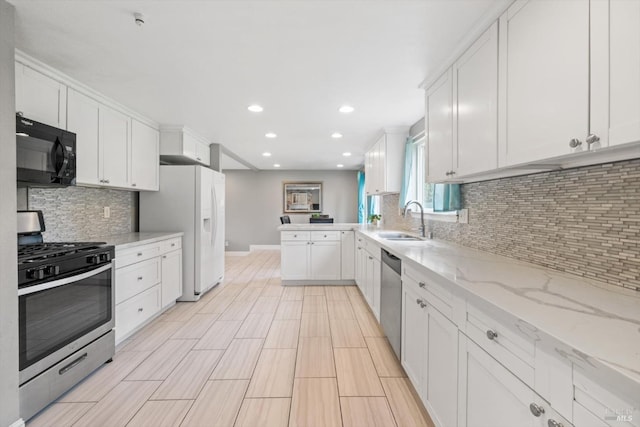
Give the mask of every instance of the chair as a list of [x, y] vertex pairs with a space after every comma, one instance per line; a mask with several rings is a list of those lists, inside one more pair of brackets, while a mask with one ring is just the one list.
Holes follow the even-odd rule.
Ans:
[[290, 218], [288, 215], [285, 215], [280, 217], [281, 224], [289, 224], [291, 223]]

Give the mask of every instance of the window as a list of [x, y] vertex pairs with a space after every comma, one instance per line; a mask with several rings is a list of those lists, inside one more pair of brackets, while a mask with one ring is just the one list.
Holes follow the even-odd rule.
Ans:
[[409, 182], [404, 203], [414, 199], [423, 205], [425, 211], [432, 211], [433, 199], [433, 188], [432, 184], [426, 183], [426, 139], [423, 135], [414, 142], [413, 146], [411, 168]]

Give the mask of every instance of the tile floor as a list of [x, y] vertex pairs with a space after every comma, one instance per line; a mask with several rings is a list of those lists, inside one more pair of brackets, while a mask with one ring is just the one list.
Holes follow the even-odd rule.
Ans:
[[105, 365], [30, 421], [28, 427], [90, 426], [95, 427], [142, 426], [238, 426], [328, 426], [434, 426], [424, 408], [417, 398], [389, 344], [357, 288], [353, 286], [282, 287], [279, 280], [280, 251], [258, 251], [246, 256], [227, 256], [225, 282], [207, 294], [197, 303], [179, 303], [120, 345], [112, 363]]

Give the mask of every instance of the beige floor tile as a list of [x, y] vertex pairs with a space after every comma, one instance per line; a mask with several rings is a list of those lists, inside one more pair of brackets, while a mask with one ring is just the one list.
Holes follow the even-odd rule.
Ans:
[[296, 349], [263, 349], [259, 358], [246, 395], [247, 398], [291, 397], [296, 359]]
[[347, 294], [350, 299], [354, 297], [360, 297], [361, 295], [359, 290], [357, 286], [347, 286], [346, 285], [345, 290]]
[[325, 286], [324, 288], [325, 294], [327, 301], [349, 301], [347, 293], [344, 286]]
[[225, 312], [232, 303], [235, 297], [235, 296], [224, 295], [221, 293], [208, 302], [204, 306], [200, 308], [199, 313], [217, 314], [221, 314]]
[[165, 380], [173, 370], [193, 347], [197, 342], [197, 340], [179, 340], [169, 339], [139, 365], [126, 377], [126, 380]]
[[223, 321], [217, 320], [195, 345], [194, 349], [227, 349], [243, 322], [241, 321]]
[[186, 322], [201, 308], [200, 305], [194, 302], [177, 302], [172, 308], [168, 310], [160, 316], [160, 320], [164, 321], [179, 322]]
[[212, 314], [196, 313], [179, 329], [173, 334], [171, 338], [176, 339], [198, 339], [202, 337], [219, 316], [219, 314]]
[[334, 347], [366, 347], [366, 344], [358, 323], [356, 320], [342, 319], [343, 320], [330, 319], [331, 334]]
[[300, 337], [296, 366], [296, 377], [335, 377], [336, 375], [334, 359], [333, 354], [333, 350], [330, 337]]
[[381, 380], [391, 409], [396, 421], [399, 426], [416, 427], [422, 427], [424, 426], [433, 427], [434, 425], [426, 412], [413, 393], [407, 378], [382, 378]]
[[266, 338], [269, 331], [274, 314], [272, 313], [249, 313], [237, 333], [235, 338]]
[[211, 379], [250, 379], [252, 375], [263, 344], [263, 339], [234, 339], [225, 352], [221, 360], [211, 376]]
[[391, 346], [386, 338], [374, 337], [364, 337], [368, 347], [379, 377], [407, 377]]
[[335, 348], [334, 353], [340, 396], [384, 396], [384, 392], [367, 348]]
[[300, 327], [300, 320], [274, 320], [272, 323], [264, 344], [264, 348], [290, 348], [294, 349], [297, 348], [298, 339]]
[[235, 301], [248, 301], [255, 302], [259, 297], [262, 291], [261, 289], [254, 288], [250, 287], [248, 287], [244, 289], [236, 296]]
[[338, 427], [342, 426], [340, 409], [337, 386], [335, 378], [295, 378], [289, 423], [289, 427], [296, 427], [300, 426], [309, 427]]
[[384, 337], [385, 335], [382, 329], [377, 321], [374, 316], [367, 307], [363, 306], [359, 306], [355, 304], [351, 304], [353, 309], [357, 320], [362, 332], [363, 336], [374, 337]]
[[277, 309], [280, 300], [280, 296], [272, 296], [270, 297], [260, 296], [256, 301], [252, 308], [250, 313], [275, 313]]
[[219, 320], [244, 320], [249, 313], [255, 301], [242, 301], [236, 301], [232, 302], [222, 315], [219, 318]]
[[323, 296], [325, 295], [323, 286], [305, 286], [304, 289], [304, 296]]
[[299, 286], [300, 287], [290, 286], [285, 286], [283, 291], [282, 298], [281, 296], [282, 301], [303, 301], [304, 291], [305, 287]]
[[187, 354], [179, 365], [172, 372], [153, 395], [152, 400], [195, 399], [223, 354], [223, 350], [194, 350]]
[[310, 296], [306, 295], [304, 296], [302, 312], [305, 313], [327, 313], [327, 306], [326, 299], [324, 295], [312, 295]]
[[90, 409], [96, 404], [92, 402], [80, 402], [76, 403], [55, 403], [51, 405], [37, 416], [27, 422], [27, 427], [70, 427]]
[[132, 336], [132, 342], [127, 346], [125, 351], [154, 351], [172, 336], [179, 328], [183, 326], [184, 322], [162, 321], [157, 321]]
[[96, 402], [103, 398], [110, 391], [144, 360], [152, 353], [148, 351], [142, 352], [133, 352], [123, 351], [115, 355], [112, 362], [104, 365], [60, 398], [57, 402]]
[[228, 298], [226, 297], [234, 298], [243, 291], [244, 288], [239, 286], [226, 286], [218, 293], [217, 297], [221, 297]]
[[283, 288], [280, 286], [266, 286], [262, 291], [260, 295], [262, 297], [276, 297], [280, 298], [282, 296]]
[[149, 398], [162, 382], [157, 381], [123, 381], [114, 388], [103, 398], [85, 413], [74, 425], [78, 427], [88, 427], [103, 426], [116, 427], [125, 426]]
[[356, 319], [355, 314], [351, 306], [351, 303], [347, 300], [337, 300], [333, 301], [327, 304], [329, 318], [338, 320], [345, 319], [354, 320]]
[[127, 425], [127, 427], [178, 427], [181, 423], [194, 401], [192, 400], [165, 400], [161, 401], [147, 401]]
[[340, 398], [344, 427], [397, 427], [388, 403], [385, 397], [342, 397]]
[[180, 427], [232, 427], [242, 403], [245, 392], [249, 383], [249, 380], [227, 380], [223, 381], [208, 381], [205, 385], [202, 391], [192, 406]]
[[288, 427], [291, 398], [268, 398], [266, 399], [244, 399], [234, 427], [255, 427], [259, 426], [270, 427]]
[[275, 318], [276, 320], [297, 319], [301, 319], [302, 307], [302, 301], [294, 300], [281, 300], [281, 301], [276, 312]]
[[319, 336], [331, 336], [331, 333], [328, 314], [324, 313], [303, 313], [302, 316], [301, 323], [300, 336], [310, 337]]

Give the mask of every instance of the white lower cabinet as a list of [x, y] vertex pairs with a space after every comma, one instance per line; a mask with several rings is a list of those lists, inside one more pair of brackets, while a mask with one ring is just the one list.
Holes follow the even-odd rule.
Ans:
[[283, 280], [305, 280], [308, 278], [310, 245], [308, 241], [281, 241], [281, 275]]
[[182, 296], [182, 250], [175, 250], [163, 255], [161, 261], [162, 293], [162, 307], [166, 307], [176, 301], [178, 298]]
[[341, 280], [355, 280], [355, 231], [341, 231]]
[[423, 400], [425, 395], [425, 385], [426, 375], [428, 338], [426, 330], [428, 323], [428, 317], [426, 307], [426, 303], [415, 289], [403, 280], [402, 289], [401, 353], [401, 363], [408, 377]]
[[381, 273], [381, 268], [380, 247], [375, 243], [364, 238], [359, 234], [356, 239], [357, 246], [355, 252], [356, 283], [375, 316], [378, 321], [380, 316]]
[[309, 275], [311, 280], [340, 280], [341, 276], [341, 260], [340, 241], [310, 241], [310, 270]]

